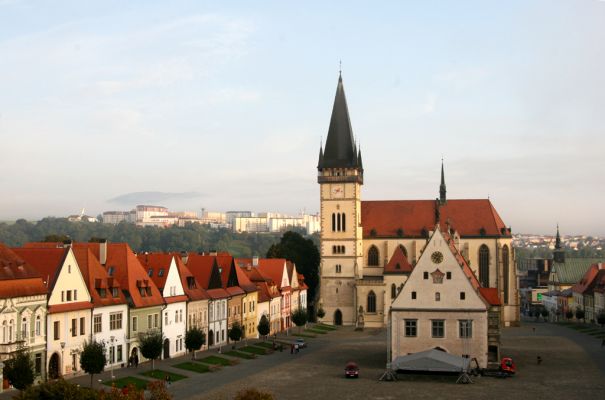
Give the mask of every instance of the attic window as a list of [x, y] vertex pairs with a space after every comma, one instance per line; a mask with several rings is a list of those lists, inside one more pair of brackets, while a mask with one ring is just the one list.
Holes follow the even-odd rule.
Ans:
[[146, 287], [146, 292], [147, 296], [151, 296], [152, 295], [151, 290], [151, 288], [150, 287]]
[[99, 294], [99, 295], [101, 298], [105, 298], [106, 296], [106, 289], [102, 288], [98, 288], [97, 290]]
[[189, 289], [195, 289], [196, 287], [196, 285], [194, 277], [190, 277], [192, 276], [188, 277], [187, 278], [187, 284]]
[[452, 276], [450, 271], [446, 272], [446, 279], [450, 280]]
[[151, 277], [152, 277], [153, 273], [153, 269], [150, 268], [148, 271], [148, 276]]
[[158, 272], [158, 276], [161, 277], [164, 275], [164, 271], [165, 271], [164, 269], [160, 269]]
[[117, 287], [113, 287], [112, 290], [112, 295], [114, 298], [118, 297], [119, 294], [118, 289]]
[[400, 263], [397, 263], [395, 267], [397, 269], [401, 269]]
[[115, 270], [113, 266], [110, 266], [108, 269], [108, 274], [109, 276], [113, 276], [114, 272], [114, 270]]
[[139, 287], [139, 291], [141, 296], [144, 297], [146, 296], [146, 291], [144, 287]]

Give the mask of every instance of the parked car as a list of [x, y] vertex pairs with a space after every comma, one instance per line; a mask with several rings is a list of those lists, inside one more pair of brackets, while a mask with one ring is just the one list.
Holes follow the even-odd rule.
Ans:
[[307, 346], [307, 344], [303, 338], [297, 338], [295, 342], [299, 347], [300, 349], [308, 347]]
[[357, 378], [359, 377], [359, 366], [354, 362], [348, 362], [345, 367], [345, 378], [350, 378], [348, 377]]

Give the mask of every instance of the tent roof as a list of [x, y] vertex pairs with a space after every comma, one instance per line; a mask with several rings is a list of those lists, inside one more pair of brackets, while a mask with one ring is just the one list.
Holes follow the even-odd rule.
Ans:
[[433, 349], [398, 357], [393, 361], [392, 366], [394, 370], [419, 371], [442, 372], [460, 372], [469, 369], [471, 359], [453, 355], [443, 351]]

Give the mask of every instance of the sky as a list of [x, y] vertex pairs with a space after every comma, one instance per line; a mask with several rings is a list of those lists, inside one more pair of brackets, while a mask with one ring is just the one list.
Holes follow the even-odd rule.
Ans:
[[489, 198], [513, 232], [553, 234], [558, 222], [564, 234], [605, 235], [605, 218], [602, 205], [605, 192], [605, 0], [472, 1], [293, 1], [42, 1], [0, 0], [0, 220], [31, 219], [80, 213], [95, 215], [107, 210], [130, 210], [137, 204], [159, 204], [175, 210], [318, 212], [317, 157], [321, 140], [325, 141], [338, 77], [340, 60], [353, 130], [363, 152], [364, 172], [363, 200], [395, 199], [432, 199], [438, 196], [441, 157], [444, 161], [448, 198]]

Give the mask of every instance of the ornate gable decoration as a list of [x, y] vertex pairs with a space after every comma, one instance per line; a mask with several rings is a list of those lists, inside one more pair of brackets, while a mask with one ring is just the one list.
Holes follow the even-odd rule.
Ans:
[[429, 275], [433, 276], [432, 277], [434, 285], [435, 284], [442, 284], [443, 282], [443, 278], [445, 274], [438, 269], [437, 269]]

